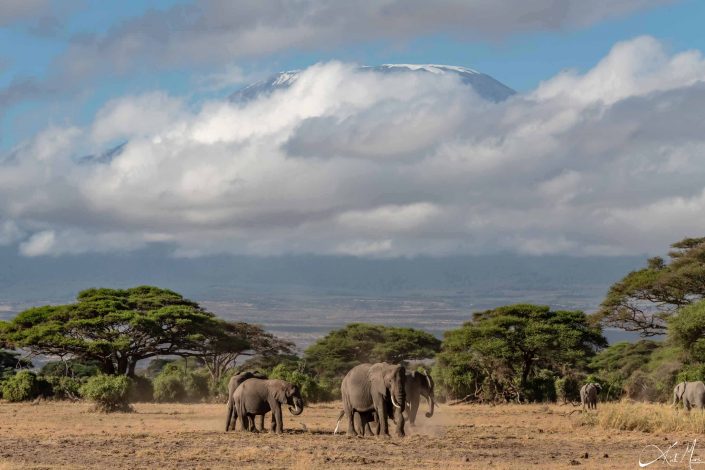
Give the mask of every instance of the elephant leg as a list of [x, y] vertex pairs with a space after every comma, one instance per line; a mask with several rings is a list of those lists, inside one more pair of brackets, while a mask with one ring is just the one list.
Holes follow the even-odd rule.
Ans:
[[368, 427], [367, 421], [365, 417], [362, 413], [354, 413], [355, 415], [354, 420], [354, 424], [356, 431], [359, 430], [359, 435], [365, 436], [365, 428]]
[[415, 425], [415, 421], [417, 414], [419, 406], [419, 399], [417, 398], [413, 398], [410, 400], [408, 412], [409, 422], [410, 426], [414, 427]]
[[237, 416], [238, 417], [236, 408], [232, 401], [229, 401], [228, 406], [228, 415], [226, 421], [226, 431], [235, 431], [236, 427]]
[[258, 415], [259, 423], [259, 430], [263, 432], [264, 432], [265, 429], [264, 424], [264, 420], [265, 416], [263, 413], [262, 415]]
[[346, 404], [344, 400], [344, 411], [347, 416], [348, 421], [348, 425], [347, 436], [356, 436], [358, 435], [355, 429], [355, 416], [354, 418], [355, 413], [354, 409], [348, 404]]
[[283, 433], [283, 419], [281, 405], [278, 401], [270, 408], [272, 408], [273, 419], [275, 420], [275, 433]]
[[[270, 430], [273, 434], [274, 433], [276, 432], [276, 422], [274, 413], [273, 412], [271, 416]], [[263, 417], [264, 419], [264, 416]]]
[[394, 414], [396, 425], [396, 431], [397, 437], [404, 437], [405, 435], [404, 427], [405, 423], [405, 419], [403, 413], [400, 409], [396, 408], [395, 407]]
[[373, 398], [374, 406], [376, 411], [379, 424], [379, 431], [378, 436], [390, 437], [388, 430], [388, 417], [384, 397], [380, 396], [376, 396]]
[[240, 406], [237, 411], [239, 420], [241, 425], [241, 430], [244, 431], [249, 431], [250, 429], [249, 422], [249, 418], [244, 408], [245, 407]]

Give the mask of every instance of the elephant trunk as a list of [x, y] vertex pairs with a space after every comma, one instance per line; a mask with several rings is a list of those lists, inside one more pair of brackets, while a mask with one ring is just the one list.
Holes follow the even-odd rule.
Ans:
[[426, 397], [429, 405], [430, 410], [424, 414], [428, 418], [432, 417], [434, 412], [435, 401], [433, 397], [433, 395], [430, 395]]
[[393, 406], [397, 408], [403, 412], [405, 408], [406, 402], [406, 397], [403, 389], [399, 389], [397, 393], [390, 391], [390, 396]]
[[289, 406], [289, 410], [291, 414], [296, 416], [300, 415], [303, 411], [304, 406], [303, 404], [303, 400], [294, 397], [293, 402], [294, 407]]

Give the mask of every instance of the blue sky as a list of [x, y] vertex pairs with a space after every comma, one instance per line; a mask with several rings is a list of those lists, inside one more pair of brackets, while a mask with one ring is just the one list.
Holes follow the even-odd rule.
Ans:
[[[86, 123], [107, 100], [124, 95], [157, 89], [197, 99], [201, 96], [196, 85], [200, 77], [234, 65], [241, 68], [247, 77], [257, 78], [272, 72], [305, 67], [320, 61], [340, 60], [366, 64], [395, 63], [436, 63], [468, 66], [487, 73], [519, 91], [527, 91], [564, 69], [572, 68], [583, 71], [594, 65], [615, 43], [641, 35], [651, 35], [662, 41], [672, 50], [705, 49], [705, 37], [702, 33], [702, 20], [705, 16], [705, 2], [687, 0], [651, 5], [584, 26], [564, 26], [548, 31], [511, 31], [499, 38], [464, 38], [452, 31], [445, 35], [442, 27], [430, 34], [408, 35], [402, 38], [346, 41], [330, 47], [319, 45], [280, 50], [276, 53], [197, 64], [187, 61], [164, 68], [146, 65], [119, 76], [101, 76], [84, 84], [80, 90], [46, 97], [30, 96], [3, 109], [0, 136], [0, 148], [7, 150], [49, 124]], [[51, 80], [52, 64], [71, 42], [82, 36], [103, 37], [126, 21], [140, 17], [150, 10], [166, 11], [178, 4], [190, 4], [185, 0], [131, 0], [120, 2], [69, 1], [47, 2], [30, 16], [0, 27], [0, 87], [26, 79]], [[37, 19], [51, 18], [49, 31], [38, 32]], [[231, 90], [220, 90], [225, 95]]]
[[[0, 4], [0, 243], [27, 257], [132, 252], [152, 246], [179, 258], [219, 254], [274, 255], [307, 254], [378, 258], [500, 253], [530, 255], [613, 256], [663, 253], [671, 242], [705, 233], [705, 136], [705, 37], [701, 34], [705, 2], [694, 0], [358, 0], [225, 0], [173, 1], [3, 0]], [[353, 65], [385, 63], [448, 64], [475, 68], [515, 89], [519, 93], [498, 103], [453, 73], [434, 69], [396, 74], [359, 70]], [[226, 99], [234, 90], [279, 71], [301, 69], [285, 87], [238, 103]], [[125, 143], [104, 159], [85, 159]]]

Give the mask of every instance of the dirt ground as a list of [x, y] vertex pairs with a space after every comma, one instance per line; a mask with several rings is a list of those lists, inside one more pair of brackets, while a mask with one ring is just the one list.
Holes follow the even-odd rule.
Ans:
[[[291, 468], [296, 469], [329, 468], [393, 468], [548, 469], [563, 468], [616, 469], [637, 468], [641, 449], [650, 444], [666, 447], [676, 440], [691, 440], [695, 437], [606, 430], [590, 426], [581, 426], [571, 406], [514, 405], [496, 406], [477, 405], [438, 406], [434, 417], [426, 420], [420, 412], [419, 425], [405, 438], [349, 437], [332, 434], [340, 404], [310, 405], [299, 418], [285, 412], [285, 435], [223, 432], [225, 405], [201, 404], [188, 405], [136, 404], [134, 413], [101, 414], [90, 411], [90, 405], [48, 401], [33, 405], [0, 403], [0, 470], [13, 469], [94, 468], [106, 469], [169, 468]], [[660, 460], [647, 468], [668, 468]]]

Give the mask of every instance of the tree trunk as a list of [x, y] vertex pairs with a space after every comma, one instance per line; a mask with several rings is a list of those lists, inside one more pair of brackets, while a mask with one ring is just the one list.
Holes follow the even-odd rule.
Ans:
[[102, 370], [105, 374], [110, 375], [114, 375], [115, 373], [115, 368], [114, 364], [111, 359], [104, 359], [102, 365]]
[[127, 371], [127, 376], [130, 377], [135, 377], [135, 369], [138, 361], [133, 359], [129, 361], [129, 363]]

